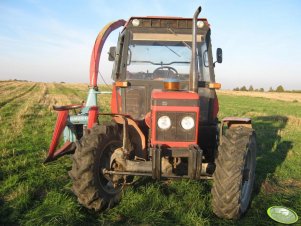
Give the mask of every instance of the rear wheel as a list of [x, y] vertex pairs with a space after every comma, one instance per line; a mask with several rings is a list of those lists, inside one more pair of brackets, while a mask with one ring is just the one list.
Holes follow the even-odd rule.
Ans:
[[104, 169], [110, 170], [111, 168], [110, 164], [111, 156], [116, 149], [122, 147], [122, 140], [117, 125], [101, 126], [96, 125], [92, 128], [89, 134], [87, 134], [77, 143], [77, 147], [73, 156], [72, 170], [68, 172], [73, 181], [73, 185], [72, 189], [81, 204], [90, 209], [93, 209], [97, 211], [106, 208], [110, 208], [120, 200], [121, 194], [123, 187], [123, 178], [117, 182], [110, 177], [105, 175], [102, 173]]
[[256, 155], [256, 146], [255, 133], [253, 129], [242, 126], [229, 128], [223, 136], [221, 143], [218, 149], [218, 153], [216, 161], [216, 169], [213, 175], [214, 181], [212, 191], [212, 205], [214, 213], [219, 217], [229, 219], [236, 219], [240, 218], [242, 214], [246, 212], [250, 201], [255, 177]]

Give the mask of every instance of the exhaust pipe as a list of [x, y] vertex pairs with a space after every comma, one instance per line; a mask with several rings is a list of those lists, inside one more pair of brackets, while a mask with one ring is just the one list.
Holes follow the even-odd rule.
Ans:
[[198, 92], [198, 85], [197, 66], [197, 60], [196, 56], [197, 46], [197, 19], [201, 11], [201, 6], [199, 6], [195, 12], [193, 17], [192, 36], [192, 53], [191, 62], [190, 73], [189, 86], [189, 90], [193, 92]]

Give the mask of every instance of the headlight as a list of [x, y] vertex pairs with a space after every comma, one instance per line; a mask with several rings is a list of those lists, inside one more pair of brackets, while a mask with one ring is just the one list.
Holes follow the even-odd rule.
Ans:
[[139, 27], [140, 21], [137, 19], [136, 19], [132, 20], [132, 22], [133, 26], [137, 27], [138, 25]]
[[158, 120], [158, 122], [157, 123], [159, 128], [165, 130], [170, 128], [171, 126], [171, 121], [169, 117], [167, 116], [161, 116]]
[[184, 117], [181, 121], [181, 125], [185, 130], [189, 130], [193, 128], [195, 125], [194, 119], [192, 117], [188, 116]]
[[203, 28], [205, 24], [203, 21], [197, 21], [197, 27], [199, 28]]

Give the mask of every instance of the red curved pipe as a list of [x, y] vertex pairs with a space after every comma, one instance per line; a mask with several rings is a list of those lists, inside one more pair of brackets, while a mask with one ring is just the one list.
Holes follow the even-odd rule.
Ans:
[[121, 19], [121, 20], [116, 21], [108, 24], [101, 30], [96, 39], [95, 42], [92, 53], [90, 63], [90, 86], [93, 87], [97, 87], [97, 80], [99, 68], [99, 62], [103, 46], [107, 38], [111, 32], [119, 28], [120, 27], [125, 25], [126, 21]]

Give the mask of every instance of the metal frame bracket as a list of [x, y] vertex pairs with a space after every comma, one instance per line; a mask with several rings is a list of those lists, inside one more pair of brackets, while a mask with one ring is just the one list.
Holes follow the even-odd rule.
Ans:
[[152, 149], [152, 178], [155, 179], [160, 180], [161, 178], [161, 150], [158, 145], [157, 147], [156, 145], [156, 148]]
[[202, 165], [202, 160], [203, 152], [198, 145], [191, 145], [189, 146], [188, 167], [188, 177], [191, 179], [200, 179], [201, 175]]

